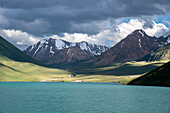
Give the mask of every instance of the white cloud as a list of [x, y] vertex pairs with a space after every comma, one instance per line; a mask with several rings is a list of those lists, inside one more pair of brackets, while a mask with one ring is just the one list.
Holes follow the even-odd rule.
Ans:
[[111, 35], [109, 30], [105, 30], [101, 32], [96, 35], [94, 35], [88, 36], [87, 34], [77, 33], [72, 34], [64, 33], [64, 36], [61, 37], [56, 35], [45, 37], [46, 38], [52, 38], [61, 39], [71, 42], [77, 42], [86, 41], [90, 43], [95, 44], [106, 45], [107, 40], [110, 39], [111, 41], [112, 36], [113, 35]]
[[144, 28], [144, 26], [145, 22], [137, 19], [132, 19], [127, 23], [123, 23], [119, 25], [118, 24], [117, 30], [118, 28], [120, 38], [124, 38], [125, 37], [130, 33], [137, 29], [143, 29], [148, 35], [153, 36], [158, 36], [158, 37], [164, 34], [164, 33], [169, 31], [169, 27], [168, 29], [163, 23], [155, 23], [153, 20], [153, 27], [151, 28]]
[[[72, 34], [64, 33], [64, 35], [65, 36], [61, 37], [55, 35], [51, 37], [57, 38], [61, 38], [68, 41], [75, 42], [86, 41], [90, 43], [94, 43], [99, 44], [106, 45], [106, 44], [109, 39], [111, 41], [111, 45], [113, 45], [115, 44], [132, 32], [137, 29], [143, 29], [148, 35], [153, 36], [157, 36], [157, 37], [161, 36], [165, 33], [169, 31], [170, 29], [166, 27], [163, 23], [156, 23], [153, 21], [152, 20], [153, 26], [152, 28], [147, 27], [147, 28], [144, 27], [145, 21], [140, 20], [136, 19], [132, 19], [127, 23], [122, 23], [116, 26], [111, 24], [109, 20], [107, 24], [110, 25], [107, 29], [107, 27], [104, 27], [104, 29], [96, 35], [92, 35], [88, 36], [87, 34], [76, 33]], [[105, 23], [106, 25], [106, 20]]]
[[[45, 36], [42, 38], [51, 38], [62, 39], [71, 42], [77, 42], [86, 41], [90, 43], [103, 45], [107, 45], [108, 40], [112, 46], [114, 45], [122, 39], [132, 32], [137, 29], [143, 29], [148, 35], [153, 36], [160, 36], [164, 34], [169, 31], [170, 31], [170, 29], [166, 27], [163, 23], [155, 23], [153, 20], [153, 26], [152, 28], [146, 27], [148, 28], [144, 27], [145, 21], [140, 20], [136, 19], [132, 19], [127, 23], [122, 23], [118, 25], [117, 25], [113, 22], [109, 20], [110, 21], [105, 21], [98, 26], [101, 27], [101, 31], [97, 34], [95, 35], [91, 35], [80, 33], [74, 33], [72, 34], [64, 33], [62, 37], [57, 35]], [[23, 32], [19, 30], [7, 30], [1, 29], [0, 31], [0, 35], [1, 35], [9, 41], [21, 49], [25, 49], [28, 46], [36, 43], [39, 41], [40, 37], [37, 37], [33, 35], [31, 35], [25, 32]]]
[[19, 30], [9, 30], [1, 29], [0, 31], [0, 35], [13, 44], [19, 48], [23, 50], [24, 49], [29, 46], [38, 42], [39, 40], [39, 38], [31, 35], [25, 32], [23, 32]]

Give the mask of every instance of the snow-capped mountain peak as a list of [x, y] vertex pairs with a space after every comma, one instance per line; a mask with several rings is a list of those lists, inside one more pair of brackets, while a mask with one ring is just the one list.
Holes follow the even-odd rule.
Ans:
[[136, 60], [142, 57], [143, 57], [148, 54], [153, 52], [161, 47], [166, 45], [168, 43], [167, 41], [168, 37], [153, 37], [148, 35], [142, 30], [135, 30], [130, 34], [119, 42], [114, 46], [99, 56], [89, 61], [89, 62], [93, 62], [96, 65], [101, 65], [105, 64], [106, 65], [111, 64], [115, 62], [117, 63], [120, 62], [124, 62]]
[[[59, 54], [57, 53], [63, 50], [71, 47], [76, 47], [80, 48], [80, 50], [84, 51], [84, 52], [93, 56], [95, 55], [99, 55], [109, 49], [108, 48], [108, 47], [100, 45], [92, 44], [89, 43], [84, 41], [76, 43], [73, 43], [60, 39], [46, 38], [48, 39], [44, 39], [38, 42], [37, 44], [33, 45], [32, 45], [25, 50], [26, 53], [35, 58], [39, 60], [43, 59], [47, 60], [54, 56], [54, 54]], [[75, 48], [71, 48], [73, 49]], [[69, 53], [68, 51], [67, 53]]]
[[169, 35], [165, 38], [167, 38], [167, 42], [170, 43], [170, 35]]
[[139, 32], [142, 36], [143, 37], [144, 37], [144, 33], [140, 30]]
[[63, 40], [59, 39], [56, 39], [55, 41], [55, 45], [58, 50], [62, 50], [62, 49], [70, 47], [69, 46], [69, 44], [66, 44]]
[[109, 49], [108, 48], [108, 47], [100, 45], [94, 44], [90, 44], [84, 41], [83, 41], [79, 43], [76, 43], [77, 47], [78, 46], [83, 50], [88, 53], [92, 53], [94, 55], [102, 55], [100, 54], [104, 52]]

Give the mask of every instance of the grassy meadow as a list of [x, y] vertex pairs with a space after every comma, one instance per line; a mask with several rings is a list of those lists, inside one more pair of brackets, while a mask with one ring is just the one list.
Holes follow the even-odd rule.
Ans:
[[[69, 70], [78, 74], [76, 77], [70, 78], [64, 78], [62, 79], [63, 81], [72, 82], [76, 80], [82, 80], [85, 82], [114, 82], [126, 84], [130, 81], [145, 74], [150, 71], [162, 65], [167, 62], [169, 61], [167, 60], [163, 61], [159, 61], [149, 62], [138, 62], [132, 61], [134, 62], [118, 63], [114, 63], [113, 65], [98, 67], [86, 66], [88, 67], [83, 66], [81, 67], [75, 66], [70, 67]], [[52, 80], [55, 81], [62, 81], [60, 80]]]
[[[40, 81], [47, 82], [51, 81], [56, 82], [62, 81], [65, 82], [73, 82], [77, 80], [81, 80], [84, 82], [112, 82], [123, 83], [125, 84], [134, 79], [166, 63], [167, 61], [147, 62], [134, 62], [120, 63], [116, 63], [112, 65], [100, 67], [83, 67], [75, 68], [73, 67], [69, 70], [70, 72], [62, 70], [63, 69], [50, 68], [42, 66], [37, 65], [32, 63], [23, 62], [19, 62], [11, 60], [4, 56], [0, 55], [0, 81]], [[70, 78], [68, 77], [71, 72], [77, 73], [76, 77], [72, 77]]]
[[0, 81], [40, 81], [44, 79], [46, 79], [58, 77], [65, 77], [69, 75], [69, 72], [63, 70], [50, 68], [45, 67], [37, 65], [32, 63], [22, 62], [17, 62], [9, 59], [5, 57], [0, 57]]

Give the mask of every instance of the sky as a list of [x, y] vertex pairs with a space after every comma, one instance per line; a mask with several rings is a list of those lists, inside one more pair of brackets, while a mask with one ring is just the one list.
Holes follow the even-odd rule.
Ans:
[[0, 35], [22, 50], [31, 45], [36, 43], [40, 40], [47, 38], [53, 38], [62, 39], [67, 41], [74, 42], [86, 41], [90, 43], [105, 45], [110, 47], [114, 45], [122, 39], [132, 32], [137, 29], [142, 29], [149, 35], [158, 37], [163, 35], [167, 35], [170, 31], [170, 0], [0, 0]]

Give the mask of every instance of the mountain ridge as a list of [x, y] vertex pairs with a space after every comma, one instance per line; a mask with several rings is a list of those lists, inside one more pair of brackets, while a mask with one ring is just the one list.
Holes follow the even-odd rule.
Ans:
[[[76, 54], [71, 54], [73, 55], [69, 57], [76, 58], [77, 58], [78, 62], [80, 59], [82, 60], [86, 60], [88, 58], [92, 58], [97, 55], [99, 55], [103, 52], [109, 49], [108, 48], [108, 47], [100, 45], [92, 44], [88, 43], [84, 41], [76, 43], [73, 43], [65, 41], [61, 39], [57, 39], [49, 38], [38, 42], [38, 43], [27, 48], [24, 52], [30, 56], [31, 56], [36, 59], [43, 62], [48, 64], [51, 63], [55, 64], [56, 63], [60, 61], [55, 62], [54, 63], [55, 59], [54, 57], [55, 57], [62, 60], [62, 57], [67, 56], [68, 56], [66, 52], [65, 52], [61, 52], [65, 50], [63, 49], [71, 48], [73, 50], [75, 46], [75, 49], [79, 50], [80, 53], [85, 53], [83, 54], [88, 57], [84, 57], [84, 59], [80, 58], [77, 57]], [[63, 60], [66, 62], [70, 62], [65, 60], [67, 60], [67, 59]], [[54, 61], [52, 62], [51, 59], [54, 59]], [[67, 57], [69, 61], [70, 58]], [[61, 62], [59, 63], [63, 63], [65, 62]], [[75, 51], [73, 52], [75, 53]], [[62, 53], [62, 55], [60, 54]], [[80, 49], [77, 49], [78, 48]], [[60, 56], [57, 56], [58, 55]]]
[[4, 38], [0, 36], [0, 55], [3, 56], [4, 56], [12, 60], [22, 62], [29, 62], [40, 65], [44, 65], [43, 64], [31, 57], [24, 53], [16, 47], [9, 42], [4, 39]]
[[146, 62], [155, 61], [166, 60], [170, 60], [170, 43], [160, 48], [152, 53], [151, 53], [147, 55], [142, 58], [141, 58], [137, 61], [148, 61]]
[[60, 69], [52, 68], [36, 60], [24, 53], [16, 47], [2, 37], [0, 35], [0, 81], [27, 81], [31, 82], [40, 81], [46, 79], [48, 79], [60, 77], [66, 77], [71, 73]]
[[[126, 62], [140, 59], [141, 58], [148, 54], [149, 54], [166, 45], [170, 42], [170, 35], [166, 37], [161, 36], [161, 37], [150, 36], [146, 34], [143, 30], [139, 29], [137, 29], [131, 33], [126, 37], [119, 42], [114, 46], [110, 48], [105, 47], [100, 45], [90, 44], [84, 41], [76, 43], [73, 43], [69, 42], [59, 39], [55, 39], [49, 38], [39, 42], [36, 44], [31, 46], [25, 50], [25, 54], [26, 53], [34, 58], [47, 64], [60, 64], [64, 63], [68, 64], [69, 63], [73, 63], [81, 61], [85, 61], [81, 63], [87, 63], [94, 62], [91, 64], [98, 65], [109, 65], [107, 64]], [[63, 52], [65, 51], [63, 50], [72, 47], [76, 47], [71, 49], [81, 48], [79, 50], [77, 49], [81, 54], [82, 52], [81, 56], [87, 56], [85, 57], [78, 58], [75, 50], [74, 50], [74, 54], [68, 55], [67, 52]], [[70, 61], [71, 58], [74, 61]], [[65, 58], [64, 60], [62, 59]]]
[[154, 51], [167, 44], [168, 42], [167, 38], [162, 37], [158, 38], [156, 37], [152, 37], [146, 34], [143, 30], [139, 29], [137, 30], [136, 30], [131, 33], [126, 37], [119, 42], [114, 46], [105, 52], [103, 53], [99, 56], [87, 62], [94, 62], [96, 66], [97, 65], [110, 64], [116, 62], [124, 62], [136, 60]]

